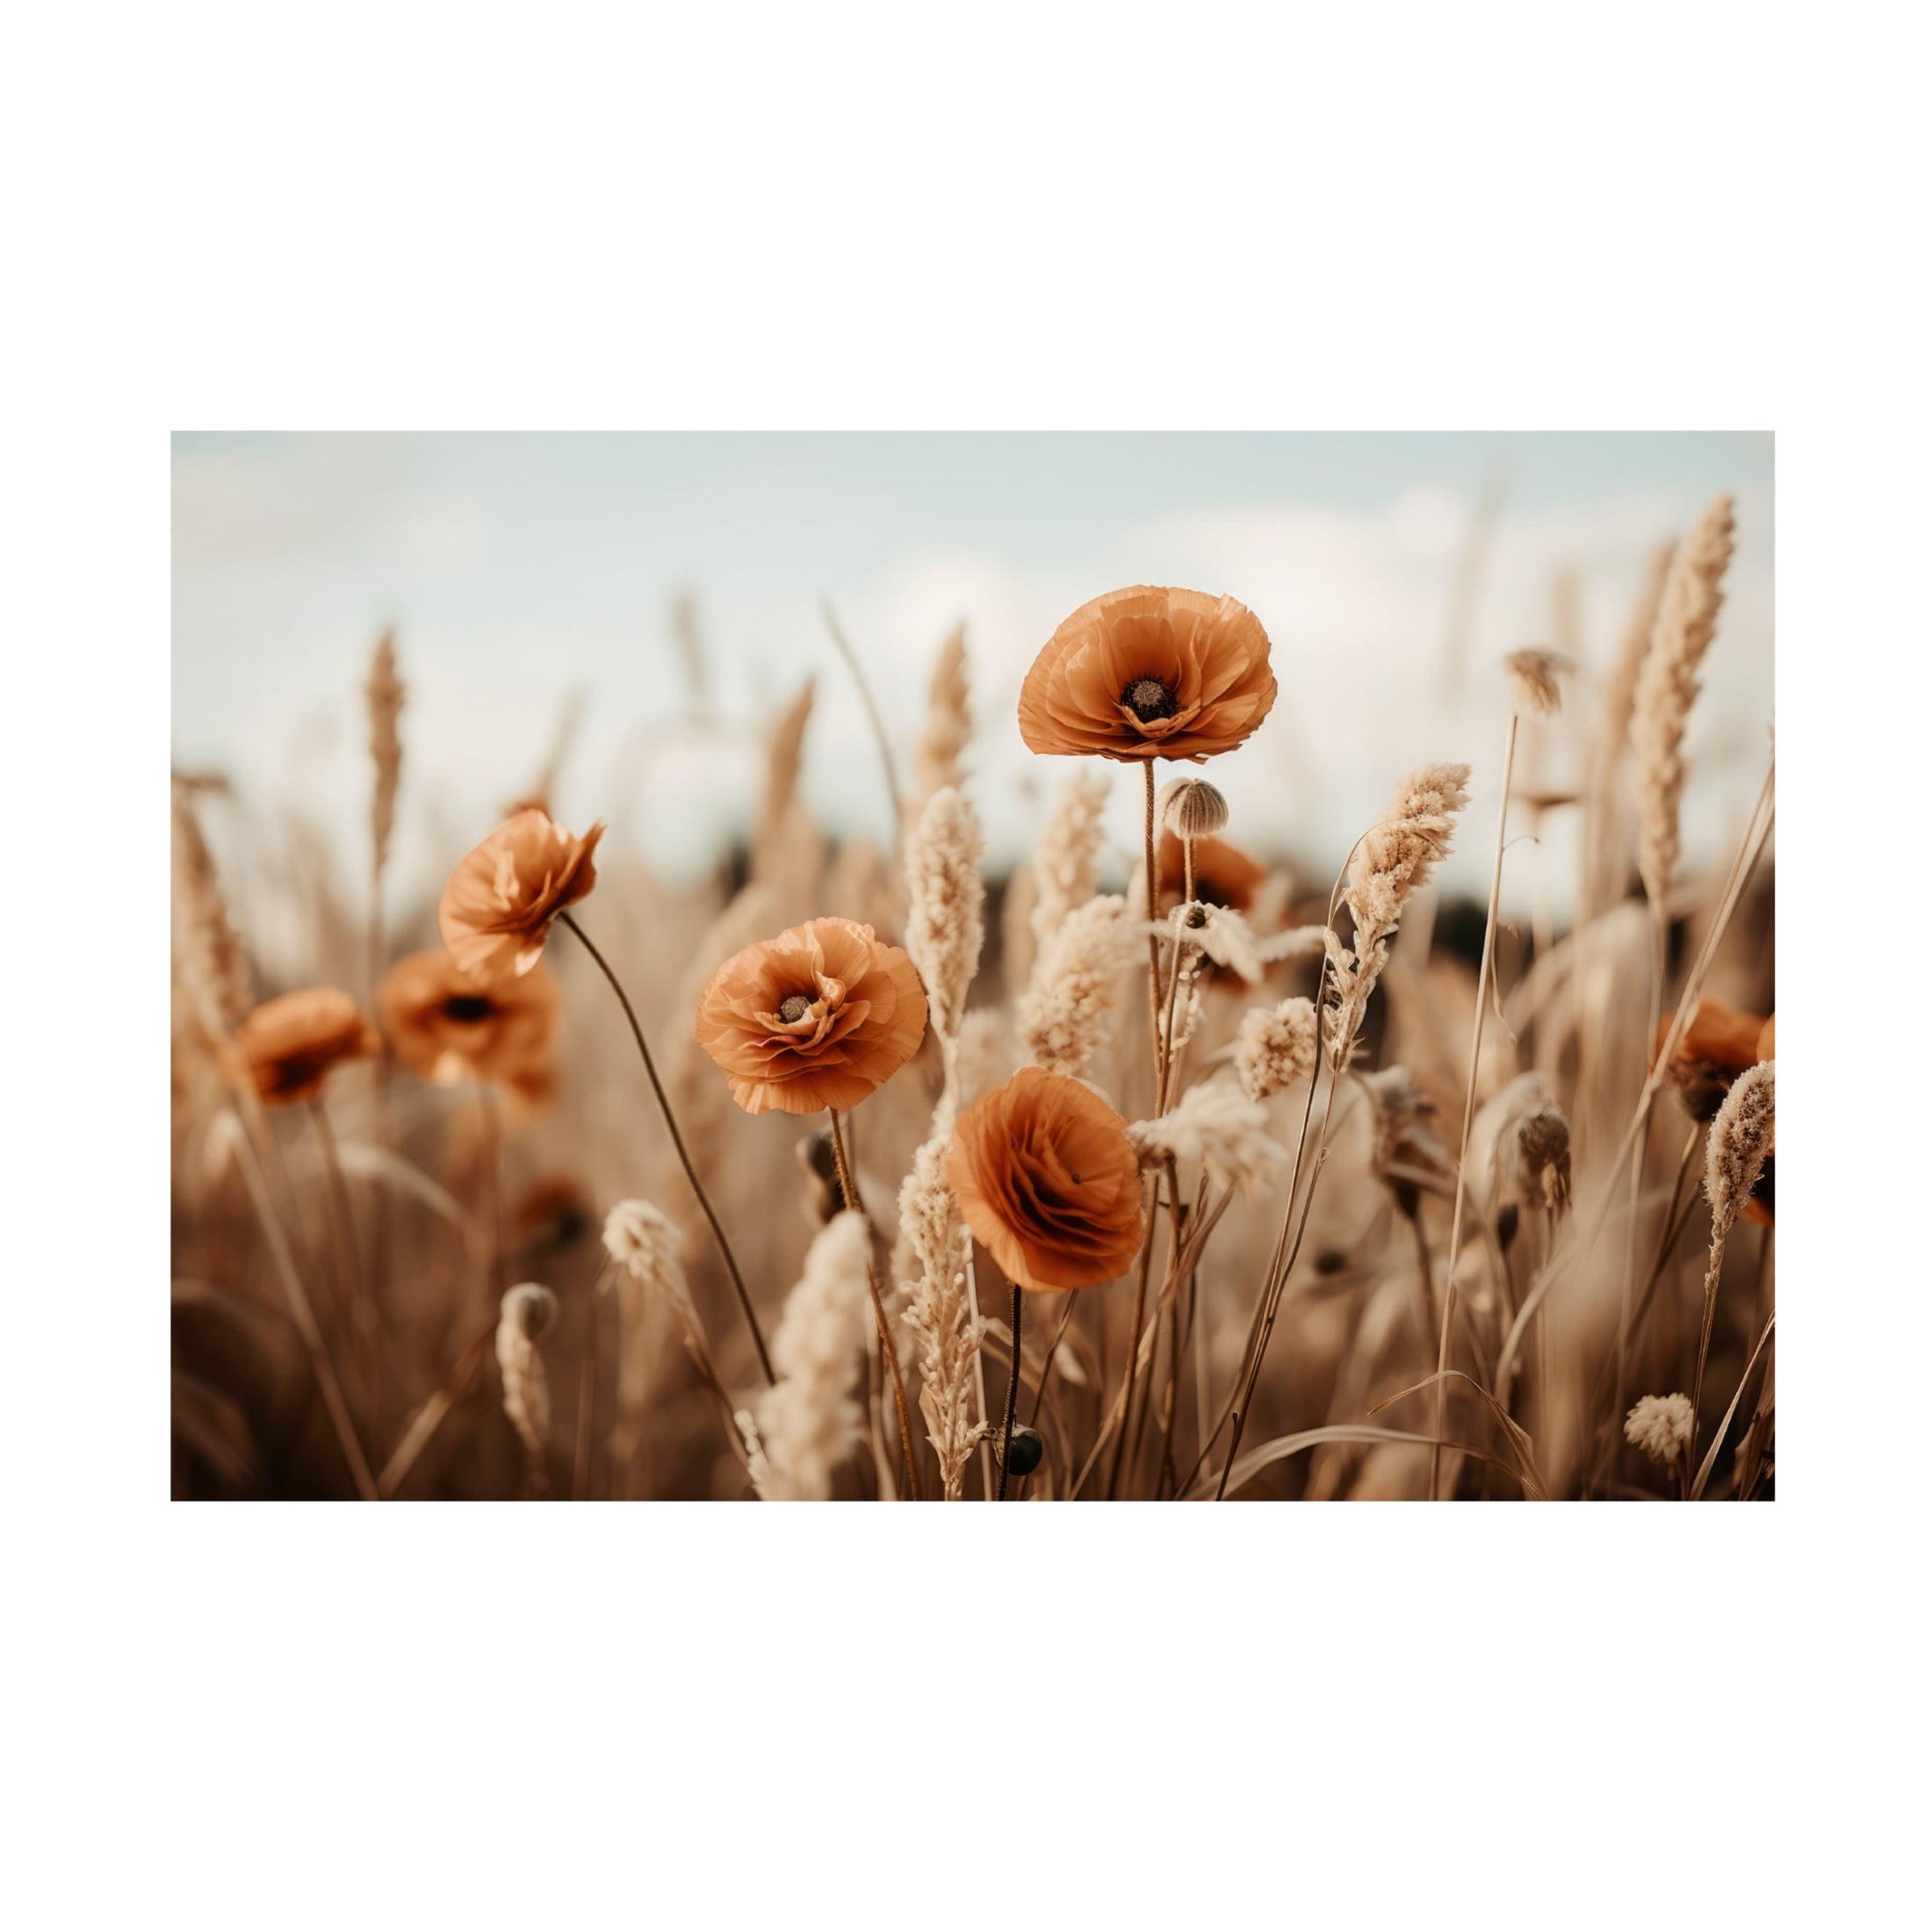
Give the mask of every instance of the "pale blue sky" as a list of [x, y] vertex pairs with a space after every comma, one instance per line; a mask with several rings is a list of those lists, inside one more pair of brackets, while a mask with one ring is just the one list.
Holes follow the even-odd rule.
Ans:
[[[844, 830], [883, 831], [886, 811], [864, 725], [818, 622], [818, 598], [832, 596], [909, 745], [932, 655], [954, 619], [967, 618], [980, 727], [974, 751], [996, 857], [1021, 849], [1037, 817], [1042, 767], [1020, 747], [1011, 707], [1027, 662], [1065, 611], [1098, 592], [1132, 580], [1182, 581], [1251, 602], [1273, 638], [1283, 700], [1251, 746], [1218, 767], [1251, 844], [1333, 861], [1409, 762], [1456, 755], [1493, 764], [1502, 652], [1550, 638], [1558, 574], [1576, 573], [1583, 667], [1568, 723], [1593, 722], [1593, 674], [1613, 647], [1649, 551], [1724, 488], [1739, 497], [1740, 542], [1729, 602], [1693, 737], [1692, 859], [1748, 805], [1771, 706], [1772, 441], [1768, 434], [1519, 434], [177, 436], [174, 447], [174, 749], [179, 763], [224, 768], [262, 803], [289, 803], [344, 828], [360, 820], [365, 791], [356, 691], [376, 629], [394, 620], [412, 702], [406, 717], [411, 767], [398, 862], [435, 875], [451, 834], [479, 835], [535, 767], [566, 692], [584, 690], [588, 720], [560, 803], [585, 819], [634, 792], [663, 845], [690, 862], [749, 812], [756, 777], [747, 746], [721, 739], [662, 749], [647, 774], [633, 768], [639, 730], [683, 705], [666, 610], [681, 588], [699, 596], [724, 710], [755, 723], [809, 672], [820, 684], [804, 785], [814, 807]], [[1503, 509], [1475, 613], [1468, 695], [1446, 704], [1439, 672], [1451, 589], [1474, 504], [1501, 477]], [[660, 809], [670, 781], [691, 810]]]

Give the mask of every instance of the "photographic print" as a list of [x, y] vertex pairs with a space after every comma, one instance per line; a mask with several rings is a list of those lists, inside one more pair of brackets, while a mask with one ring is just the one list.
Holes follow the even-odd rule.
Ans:
[[947, 1502], [1769, 1500], [1776, 1492], [1772, 439], [1766, 434], [181, 434], [173, 440], [172, 1493], [179, 1499]]

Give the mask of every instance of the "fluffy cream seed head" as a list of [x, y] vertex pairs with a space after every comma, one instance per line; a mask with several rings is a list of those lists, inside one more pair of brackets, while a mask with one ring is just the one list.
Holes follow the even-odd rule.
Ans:
[[905, 948], [925, 983], [934, 1029], [950, 1049], [957, 1042], [968, 989], [977, 969], [984, 941], [984, 887], [979, 869], [983, 840], [977, 811], [957, 788], [945, 787], [932, 795], [907, 836], [904, 864], [909, 902]]
[[1664, 1395], [1647, 1395], [1639, 1400], [1628, 1412], [1625, 1426], [1626, 1439], [1656, 1463], [1668, 1466], [1678, 1459], [1691, 1438], [1694, 1417], [1690, 1399], [1680, 1392]]
[[1291, 998], [1272, 1007], [1254, 1007], [1245, 1013], [1237, 1033], [1234, 1065], [1241, 1087], [1251, 1100], [1260, 1103], [1314, 1072], [1317, 1050], [1316, 1017], [1312, 1002], [1305, 998]]
[[1277, 1179], [1287, 1164], [1285, 1150], [1271, 1136], [1266, 1110], [1232, 1082], [1218, 1078], [1190, 1086], [1173, 1107], [1157, 1118], [1129, 1123], [1126, 1134], [1146, 1167], [1161, 1165], [1166, 1158], [1200, 1163], [1210, 1177], [1250, 1193]]
[[867, 1274], [868, 1229], [863, 1216], [847, 1210], [835, 1216], [815, 1237], [772, 1340], [771, 1354], [781, 1380], [759, 1396], [753, 1411], [764, 1474], [760, 1493], [771, 1500], [828, 1498], [838, 1467], [860, 1438], [863, 1416], [852, 1390], [864, 1351], [869, 1309]]
[[1125, 898], [1103, 894], [1071, 912], [1042, 949], [1034, 984], [1019, 1004], [1022, 1036], [1030, 1059], [1046, 1071], [1085, 1078], [1092, 1059], [1111, 1028], [1121, 977], [1136, 960], [1145, 926], [1131, 918]]
[[1712, 1210], [1714, 1233], [1727, 1233], [1761, 1178], [1764, 1163], [1773, 1151], [1775, 1133], [1775, 1061], [1764, 1061], [1746, 1071], [1733, 1084], [1710, 1128], [1707, 1143], [1705, 1190]]

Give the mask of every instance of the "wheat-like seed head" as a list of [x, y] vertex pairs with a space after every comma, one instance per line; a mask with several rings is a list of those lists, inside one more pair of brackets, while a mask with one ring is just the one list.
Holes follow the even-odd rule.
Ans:
[[193, 1000], [198, 1020], [211, 1043], [220, 1046], [231, 1039], [252, 1005], [248, 961], [230, 919], [210, 854], [183, 789], [177, 785], [172, 802], [174, 915], [183, 982]]
[[971, 730], [964, 624], [957, 624], [942, 648], [930, 682], [926, 724], [918, 752], [919, 781], [922, 795], [928, 797], [947, 788], [963, 784], [962, 755]]
[[1748, 1069], [1734, 1082], [1710, 1128], [1707, 1140], [1705, 1191], [1712, 1209], [1714, 1238], [1720, 1228], [1727, 1235], [1761, 1178], [1764, 1163], [1773, 1151], [1775, 1129], [1775, 1061], [1763, 1061]]
[[1066, 917], [1042, 949], [1034, 984], [1020, 1001], [1022, 1037], [1031, 1060], [1048, 1071], [1085, 1078], [1094, 1055], [1111, 1029], [1121, 973], [1135, 962], [1145, 926], [1132, 918], [1126, 899], [1115, 894], [1094, 898]]
[[1569, 660], [1561, 653], [1546, 649], [1525, 648], [1508, 654], [1503, 661], [1510, 680], [1513, 707], [1519, 714], [1543, 717], [1555, 714], [1562, 708], [1560, 680], [1574, 668]]
[[1673, 559], [1661, 598], [1653, 637], [1637, 680], [1632, 724], [1640, 817], [1639, 869], [1651, 905], [1661, 909], [1666, 902], [1679, 856], [1679, 811], [1685, 775], [1681, 749], [1690, 710], [1700, 688], [1697, 672], [1714, 635], [1723, 596], [1722, 584], [1734, 546], [1734, 503], [1728, 494], [1715, 498]]
[[827, 1499], [839, 1465], [860, 1438], [863, 1415], [851, 1391], [864, 1352], [869, 1306], [867, 1276], [869, 1232], [863, 1215], [846, 1210], [827, 1223], [811, 1243], [800, 1280], [790, 1293], [771, 1344], [772, 1359], [781, 1379], [759, 1396], [753, 1413], [765, 1471], [760, 1494], [770, 1499]]
[[1287, 1167], [1287, 1153], [1269, 1132], [1267, 1111], [1230, 1079], [1218, 1078], [1198, 1083], [1186, 1090], [1174, 1106], [1157, 1118], [1129, 1123], [1126, 1132], [1145, 1167], [1160, 1167], [1169, 1157], [1182, 1163], [1198, 1163], [1219, 1182], [1251, 1193], [1280, 1179]]
[[502, 1297], [494, 1344], [501, 1377], [504, 1412], [523, 1441], [535, 1468], [541, 1464], [550, 1428], [551, 1403], [547, 1375], [537, 1344], [555, 1322], [559, 1301], [551, 1290], [535, 1283], [524, 1283], [508, 1289]]
[[984, 890], [979, 869], [983, 841], [977, 811], [960, 791], [949, 786], [934, 793], [914, 822], [906, 840], [904, 865], [909, 903], [905, 946], [925, 984], [932, 1026], [941, 1040], [948, 1064], [949, 1100], [953, 1084], [951, 1075], [968, 992], [983, 947]]
[[963, 1472], [986, 1427], [975, 1419], [975, 1358], [986, 1325], [972, 1320], [966, 1272], [971, 1265], [971, 1238], [962, 1225], [947, 1175], [948, 1135], [936, 1133], [919, 1147], [898, 1196], [900, 1236], [917, 1261], [918, 1277], [908, 1284], [905, 1321], [919, 1344], [921, 1385], [919, 1402], [940, 1465], [946, 1500], [958, 1500], [963, 1495]]
[[393, 631], [386, 631], [377, 643], [364, 689], [374, 778], [371, 811], [373, 868], [379, 876], [386, 863], [393, 825], [402, 755], [398, 721], [406, 699], [406, 688], [398, 674]]
[[1037, 983], [1048, 949], [1067, 919], [1094, 898], [1107, 784], [1100, 773], [1079, 770], [1068, 781], [1044, 828], [1031, 864], [1035, 898], [1030, 917], [1035, 948], [1033, 977]]

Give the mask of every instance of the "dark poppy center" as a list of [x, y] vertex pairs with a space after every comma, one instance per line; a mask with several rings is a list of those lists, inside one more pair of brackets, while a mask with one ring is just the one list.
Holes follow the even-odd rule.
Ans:
[[787, 1024], [796, 1024], [808, 1015], [812, 1003], [804, 993], [793, 992], [783, 1000], [778, 1010], [779, 1018]]
[[1129, 683], [1122, 693], [1121, 702], [1143, 723], [1173, 717], [1178, 709], [1173, 691], [1165, 682], [1156, 677], [1143, 676]]
[[494, 1002], [488, 996], [481, 994], [454, 994], [444, 1000], [443, 1009], [445, 1017], [452, 1021], [472, 1023], [487, 1019], [494, 1010]]

